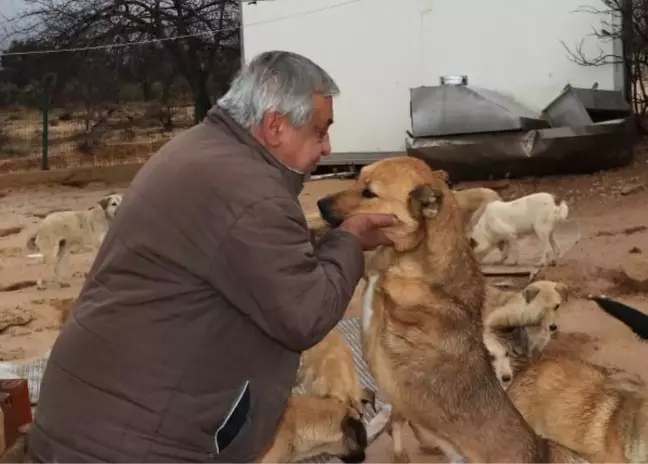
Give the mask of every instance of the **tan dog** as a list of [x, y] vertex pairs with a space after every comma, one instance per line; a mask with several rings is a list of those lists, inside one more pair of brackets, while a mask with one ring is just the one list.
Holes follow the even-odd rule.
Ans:
[[523, 419], [497, 381], [482, 340], [482, 309], [484, 297], [484, 279], [466, 236], [459, 206], [443, 175], [433, 171], [421, 160], [409, 157], [393, 157], [363, 167], [354, 187], [318, 201], [323, 218], [335, 227], [351, 214], [368, 213], [393, 214], [398, 220], [398, 225], [384, 230], [394, 246], [382, 248], [378, 253], [368, 281], [363, 310], [363, 342], [365, 357], [381, 391], [392, 405], [392, 433], [395, 461], [408, 461], [402, 442], [403, 425], [408, 421], [420, 443], [430, 448], [438, 444], [454, 461], [466, 458], [472, 462], [550, 462], [556, 458], [557, 449], [538, 437]]
[[514, 378], [508, 389], [508, 393], [515, 405], [537, 433], [572, 450], [590, 462], [648, 462], [648, 409], [645, 385], [639, 378], [616, 370], [596, 366], [559, 351], [543, 354], [534, 350], [525, 328], [541, 322], [543, 316], [542, 311], [509, 311], [505, 306], [493, 311], [486, 319], [486, 331], [493, 345], [489, 350], [507, 350]]
[[280, 463], [301, 461], [325, 453], [339, 457], [344, 463], [358, 463], [364, 461], [367, 444], [366, 430], [362, 421], [352, 416], [348, 407], [335, 399], [301, 395], [293, 395], [289, 399], [279, 424], [273, 441], [269, 448], [258, 461], [262, 463]]
[[648, 397], [645, 386], [641, 382], [578, 359], [559, 356], [554, 358], [548, 357], [533, 363], [517, 375], [508, 390], [511, 399], [536, 432], [565, 446], [592, 462], [648, 462]]
[[364, 405], [369, 404], [375, 409], [375, 392], [361, 386], [350, 347], [342, 338], [336, 328], [327, 334], [323, 340], [310, 349], [302, 353], [301, 363], [297, 379], [308, 394], [320, 397], [336, 399], [351, 409], [356, 419], [361, 419], [364, 412]]
[[524, 323], [532, 343], [532, 349], [542, 350], [559, 328], [556, 322], [558, 308], [567, 300], [569, 291], [565, 283], [545, 280], [539, 280], [528, 285], [520, 291], [502, 290], [490, 285], [486, 285], [486, 300], [484, 310], [484, 318], [488, 317], [495, 309], [500, 309], [498, 313], [500, 326], [506, 326], [508, 314], [515, 326], [519, 326], [518, 312], [525, 312], [527, 319], [534, 320], [540, 317], [539, 324]]
[[458, 205], [462, 209], [464, 221], [470, 231], [478, 221], [486, 205], [492, 202], [501, 200], [501, 196], [494, 190], [482, 187], [455, 190], [454, 192]]

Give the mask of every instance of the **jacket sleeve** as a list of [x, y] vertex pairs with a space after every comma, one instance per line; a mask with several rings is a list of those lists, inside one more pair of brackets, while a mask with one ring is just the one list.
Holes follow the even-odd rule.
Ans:
[[330, 230], [314, 248], [309, 239], [309, 234], [302, 210], [293, 199], [274, 198], [262, 201], [249, 208], [237, 221], [215, 255], [209, 274], [212, 283], [227, 300], [251, 319], [267, 334], [292, 351], [301, 352], [315, 345], [342, 319], [356, 286], [364, 273], [364, 256], [358, 240], [346, 231]]

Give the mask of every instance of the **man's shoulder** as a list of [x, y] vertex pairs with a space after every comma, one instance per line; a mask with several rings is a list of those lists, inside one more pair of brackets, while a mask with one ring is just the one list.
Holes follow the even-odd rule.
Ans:
[[205, 198], [233, 213], [264, 201], [297, 201], [291, 194], [284, 178], [279, 170], [264, 160], [254, 147], [245, 144], [226, 132], [212, 125], [201, 123], [173, 138], [148, 162], [149, 166], [142, 169], [149, 172], [142, 177], [152, 177], [161, 188], [168, 189], [176, 186]]

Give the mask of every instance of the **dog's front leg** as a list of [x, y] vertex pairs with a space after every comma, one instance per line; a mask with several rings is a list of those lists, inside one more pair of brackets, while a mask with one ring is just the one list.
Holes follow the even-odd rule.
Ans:
[[392, 408], [391, 421], [389, 428], [392, 439], [393, 451], [393, 460], [397, 463], [409, 463], [410, 459], [404, 447], [403, 438], [404, 430], [407, 423], [406, 419]]
[[[515, 238], [510, 238], [508, 241], [508, 245], [509, 253], [512, 254], [512, 259], [511, 264], [514, 265], [518, 265], [520, 257], [519, 244], [516, 236]], [[512, 249], [512, 253], [510, 252]]]

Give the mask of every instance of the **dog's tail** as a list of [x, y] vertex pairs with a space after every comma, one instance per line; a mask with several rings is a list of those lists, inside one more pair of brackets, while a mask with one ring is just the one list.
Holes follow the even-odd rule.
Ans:
[[555, 198], [556, 208], [556, 218], [559, 222], [564, 221], [566, 220], [569, 214], [569, 208], [566, 202], [557, 198]]
[[39, 251], [39, 248], [36, 243], [37, 235], [37, 233], [32, 233], [34, 234], [30, 235], [26, 243], [26, 248], [30, 251]]
[[643, 340], [648, 341], [648, 315], [617, 301], [604, 297], [591, 297], [606, 313], [620, 321], [628, 327], [639, 337]]

